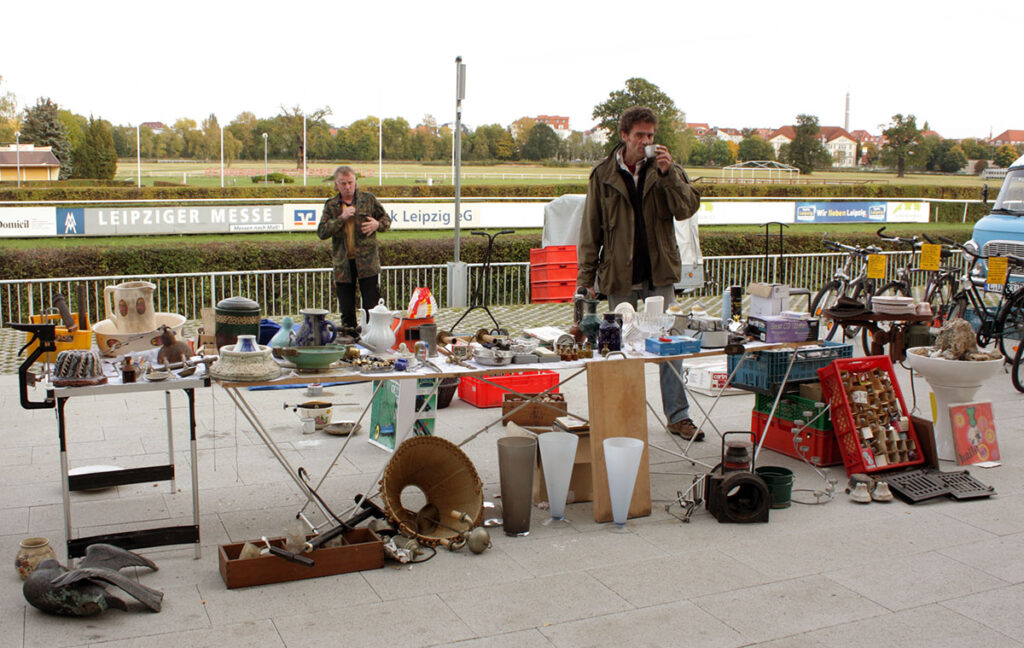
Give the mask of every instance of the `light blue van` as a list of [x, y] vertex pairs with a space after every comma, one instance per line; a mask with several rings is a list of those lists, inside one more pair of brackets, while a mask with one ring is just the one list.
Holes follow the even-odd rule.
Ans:
[[997, 198], [990, 213], [975, 224], [971, 240], [965, 244], [968, 248], [985, 256], [1001, 256], [1010, 254], [1024, 258], [1024, 155], [1010, 165]]

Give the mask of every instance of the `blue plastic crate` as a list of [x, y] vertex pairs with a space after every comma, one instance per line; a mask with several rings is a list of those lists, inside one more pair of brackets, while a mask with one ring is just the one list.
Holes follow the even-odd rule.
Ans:
[[663, 356], [697, 353], [701, 351], [701, 341], [692, 337], [684, 336], [668, 336], [665, 338], [646, 338], [645, 343], [645, 348], [647, 352]]
[[[776, 393], [781, 386], [792, 357], [796, 354], [787, 382], [791, 383], [810, 382], [818, 380], [817, 369], [827, 366], [836, 359], [853, 357], [853, 344], [825, 341], [819, 346], [810, 346], [749, 352], [730, 383], [734, 387], [767, 394]], [[728, 355], [728, 368], [730, 375], [740, 363], [742, 355]]]

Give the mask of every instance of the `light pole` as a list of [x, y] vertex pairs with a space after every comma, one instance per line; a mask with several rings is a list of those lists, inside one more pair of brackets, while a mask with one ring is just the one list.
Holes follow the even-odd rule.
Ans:
[[224, 174], [224, 133], [223, 126], [220, 126], [220, 165], [221, 185], [222, 189], [225, 185]]
[[453, 261], [447, 264], [448, 272], [448, 307], [463, 307], [467, 306], [468, 265], [460, 260], [460, 229], [461, 205], [460, 201], [461, 183], [461, 124], [462, 102], [465, 97], [465, 89], [466, 67], [462, 61], [462, 57], [458, 56], [455, 60], [456, 66], [456, 102], [455, 129], [453, 135], [454, 228], [454, 250]]
[[268, 135], [265, 131], [262, 136], [264, 143], [265, 172], [265, 179], [264, 184], [267, 185], [268, 183]]
[[302, 160], [303, 166], [303, 186], [306, 186], [307, 180], [307, 162], [306, 164], [307, 156], [307, 132], [306, 117], [303, 113], [303, 131], [302, 138], [303, 156]]
[[141, 189], [141, 148], [140, 125], [137, 125], [136, 129], [137, 143], [137, 186]]
[[17, 170], [17, 187], [20, 188], [21, 186], [20, 154], [20, 131], [15, 131], [16, 143], [16, 148]]

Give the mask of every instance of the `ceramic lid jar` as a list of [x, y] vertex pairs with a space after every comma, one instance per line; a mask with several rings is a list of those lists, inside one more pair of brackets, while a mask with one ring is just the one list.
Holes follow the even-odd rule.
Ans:
[[215, 333], [217, 348], [235, 344], [239, 334], [258, 336], [260, 321], [260, 307], [258, 303], [245, 297], [235, 296], [221, 300], [215, 307]]

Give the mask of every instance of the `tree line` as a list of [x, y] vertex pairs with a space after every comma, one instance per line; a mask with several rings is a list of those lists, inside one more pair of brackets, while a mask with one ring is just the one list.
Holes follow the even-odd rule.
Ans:
[[[372, 161], [382, 154], [384, 159], [444, 163], [452, 159], [453, 129], [427, 114], [415, 127], [403, 118], [366, 117], [336, 128], [326, 120], [331, 113], [329, 106], [306, 112], [300, 107], [282, 108], [278, 114], [267, 118], [244, 111], [223, 127], [213, 113], [200, 122], [183, 117], [157, 131], [146, 126], [114, 125], [101, 118], [78, 115], [43, 97], [19, 114], [13, 93], [0, 94], [0, 141], [13, 141], [13, 131], [20, 127], [21, 141], [51, 147], [61, 164], [61, 178], [113, 178], [119, 158], [176, 159], [219, 161], [222, 151], [227, 164], [236, 160], [293, 159], [299, 167], [303, 159]], [[550, 163], [592, 163], [606, 154], [618, 143], [618, 117], [632, 105], [648, 105], [660, 118], [655, 142], [667, 146], [677, 161], [690, 166], [726, 166], [740, 161], [775, 160], [798, 167], [803, 174], [831, 167], [833, 162], [821, 139], [817, 116], [797, 114], [794, 140], [777, 151], [752, 128], [743, 129], [740, 143], [719, 138], [712, 130], [698, 137], [686, 122], [685, 113], [656, 85], [641, 78], [632, 78], [594, 107], [593, 117], [608, 136], [604, 143], [575, 130], [563, 139], [548, 125], [526, 117], [507, 127], [494, 123], [463, 130], [462, 160], [479, 163], [528, 161]], [[888, 125], [879, 125], [886, 140], [881, 147], [871, 142], [857, 144], [856, 157], [859, 166], [894, 168], [901, 177], [906, 170], [953, 172], [963, 169], [969, 159], [981, 160], [977, 173], [990, 160], [1005, 167], [1023, 152], [1009, 145], [998, 149], [981, 139], [948, 140], [929, 132], [927, 122], [919, 128], [914, 115], [895, 114]]]

